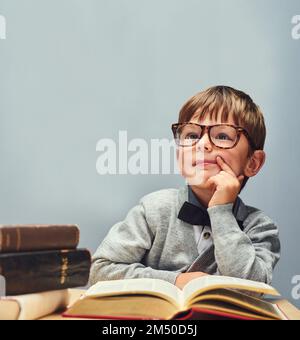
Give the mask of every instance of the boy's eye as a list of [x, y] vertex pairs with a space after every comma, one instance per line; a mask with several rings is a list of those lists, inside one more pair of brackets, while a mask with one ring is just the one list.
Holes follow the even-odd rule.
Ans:
[[216, 139], [221, 140], [232, 140], [228, 135], [224, 133], [221, 133], [217, 135], [216, 138]]
[[185, 138], [186, 139], [199, 139], [199, 135], [194, 133], [190, 133], [186, 135]]

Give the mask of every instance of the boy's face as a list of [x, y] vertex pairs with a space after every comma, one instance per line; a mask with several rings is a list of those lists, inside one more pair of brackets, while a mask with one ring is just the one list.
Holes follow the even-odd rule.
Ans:
[[[208, 179], [220, 173], [221, 169], [217, 163], [216, 158], [218, 156], [222, 157], [225, 162], [232, 169], [236, 176], [245, 175], [251, 178], [251, 174], [245, 172], [245, 170], [249, 161], [248, 155], [249, 149], [249, 143], [247, 138], [242, 133], [238, 144], [232, 149], [221, 149], [212, 144], [209, 139], [208, 133], [206, 133], [198, 143], [191, 147], [179, 147], [177, 154], [180, 172], [190, 185], [196, 186], [199, 188], [205, 184]], [[213, 125], [222, 124], [221, 119], [211, 121], [208, 114], [205, 118], [200, 121], [198, 119], [192, 118], [190, 122], [203, 125]], [[230, 116], [226, 124], [236, 125]], [[205, 163], [206, 161], [211, 162], [211, 164]]]

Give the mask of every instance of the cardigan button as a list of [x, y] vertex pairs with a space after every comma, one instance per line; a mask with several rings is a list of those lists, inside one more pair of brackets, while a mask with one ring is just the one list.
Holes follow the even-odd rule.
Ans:
[[211, 234], [209, 232], [205, 232], [203, 236], [204, 239], [207, 240], [211, 237]]

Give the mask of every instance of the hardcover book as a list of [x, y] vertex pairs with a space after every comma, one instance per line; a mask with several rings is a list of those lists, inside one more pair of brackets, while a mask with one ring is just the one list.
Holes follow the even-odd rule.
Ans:
[[79, 229], [77, 225], [0, 225], [0, 253], [24, 252], [31, 251], [64, 249], [75, 249], [79, 242]]
[[234, 278], [217, 276], [207, 276], [192, 280], [181, 290], [174, 285], [166, 281], [154, 279], [136, 279], [99, 282], [91, 288], [62, 315], [65, 317], [111, 319], [148, 319], [167, 320], [176, 319], [180, 320], [189, 319], [207, 319], [214, 318], [253, 320], [285, 320], [285, 316], [276, 305], [268, 302], [261, 298], [263, 294], [279, 296], [278, 292], [270, 286], [263, 283], [256, 282]]
[[59, 290], [68, 288], [81, 287], [85, 286], [88, 281], [91, 262], [90, 251], [83, 249], [76, 250], [66, 250], [18, 253], [0, 254], [0, 274], [5, 278], [6, 284], [6, 295], [17, 295], [34, 293], [53, 290]]
[[56, 312], [64, 310], [69, 304], [69, 294], [68, 290], [59, 290], [55, 291], [45, 292], [39, 293], [15, 296], [4, 297], [0, 298], [0, 320], [35, 320]]

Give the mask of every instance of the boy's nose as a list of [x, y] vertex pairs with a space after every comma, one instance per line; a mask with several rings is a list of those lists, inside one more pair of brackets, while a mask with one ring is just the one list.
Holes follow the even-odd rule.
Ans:
[[212, 149], [213, 148], [211, 143], [209, 137], [208, 133], [206, 132], [202, 137], [197, 144], [197, 149], [200, 149], [198, 150], [203, 151], [210, 152]]

